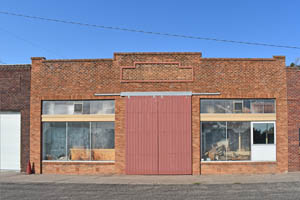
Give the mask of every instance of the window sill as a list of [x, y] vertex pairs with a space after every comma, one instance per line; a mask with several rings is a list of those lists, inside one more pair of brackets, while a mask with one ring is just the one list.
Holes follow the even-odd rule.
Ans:
[[227, 165], [227, 164], [230, 165], [236, 164], [241, 165], [246, 164], [247, 165], [264, 164], [277, 164], [277, 161], [201, 161], [201, 164], [208, 165], [216, 165], [214, 164], [219, 165], [217, 164], [224, 165], [224, 164]]

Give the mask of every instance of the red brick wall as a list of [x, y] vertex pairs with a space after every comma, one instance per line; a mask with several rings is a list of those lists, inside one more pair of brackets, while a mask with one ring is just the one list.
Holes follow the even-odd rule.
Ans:
[[29, 115], [30, 111], [30, 104], [29, 106], [30, 98], [30, 71], [31, 65], [0, 65], [0, 111], [16, 111], [21, 113], [21, 171], [26, 171], [26, 165], [29, 159], [29, 131], [30, 119]]
[[300, 70], [296, 68], [287, 68], [287, 87], [288, 109], [288, 126], [289, 152], [289, 171], [299, 171], [300, 169], [300, 153], [299, 140], [300, 118]]
[[103, 164], [88, 162], [90, 163], [76, 162], [69, 163], [55, 162], [44, 162], [43, 165], [43, 173], [46, 174], [78, 174], [82, 175], [99, 174], [105, 174], [109, 175], [111, 174], [115, 174], [115, 164], [111, 163], [101, 163]]
[[[200, 53], [116, 53], [113, 59], [67, 60], [46, 60], [42, 58], [32, 58], [31, 113], [31, 159], [35, 164], [37, 173], [50, 172], [48, 166], [41, 167], [41, 100], [65, 100], [100, 99], [105, 98], [116, 99], [116, 125], [115, 129], [116, 157], [114, 173], [119, 174], [125, 174], [125, 148], [126, 144], [125, 135], [125, 106], [124, 97], [95, 97], [94, 93], [116, 93], [134, 91], [181, 91], [204, 92], [221, 92], [220, 96], [192, 96], [192, 132], [193, 174], [199, 174], [222, 173], [217, 169], [224, 167], [223, 173], [266, 173], [273, 173], [286, 172], [288, 168], [287, 105], [286, 92], [286, 80], [285, 61], [284, 57], [275, 57], [267, 59], [230, 59], [202, 58]], [[241, 163], [234, 169], [235, 164], [217, 164], [209, 163], [210, 167], [200, 163], [200, 98], [275, 98], [277, 114], [276, 126], [277, 130], [277, 162], [265, 164], [253, 163]], [[121, 82], [120, 68], [124, 66], [133, 66], [135, 62], [153, 62], [157, 63], [170, 62], [179, 62], [181, 66], [189, 66], [193, 67], [194, 79], [191, 83], [177, 80], [170, 82]], [[102, 164], [95, 164], [90, 171], [94, 170]], [[240, 166], [252, 170], [239, 171]], [[71, 170], [56, 173], [70, 173], [75, 172]], [[138, 79], [143, 81], [143, 76]]]

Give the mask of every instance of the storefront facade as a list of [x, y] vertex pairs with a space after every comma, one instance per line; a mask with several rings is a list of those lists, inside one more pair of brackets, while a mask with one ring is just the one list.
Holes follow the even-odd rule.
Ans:
[[35, 165], [35, 173], [78, 174], [220, 174], [282, 173], [288, 171], [288, 124], [286, 75], [285, 58], [280, 56], [263, 59], [243, 59], [203, 58], [200, 53], [115, 53], [113, 59], [49, 60], [42, 58], [32, 58], [31, 82], [30, 143], [30, 159]]

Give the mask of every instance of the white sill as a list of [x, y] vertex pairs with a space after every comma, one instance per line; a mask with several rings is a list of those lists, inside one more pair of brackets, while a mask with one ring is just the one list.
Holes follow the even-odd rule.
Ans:
[[245, 163], [249, 162], [247, 163], [251, 162], [249, 163], [254, 162], [252, 163], [257, 162], [278, 162], [276, 160], [272, 161], [268, 160], [269, 161], [258, 161], [246, 160], [244, 161], [200, 161], [203, 163]]
[[84, 161], [80, 160], [76, 161], [69, 161], [53, 160], [43, 160], [41, 161], [46, 163], [49, 162], [49, 163], [53, 162], [68, 163], [79, 163], [77, 162], [82, 163], [115, 163], [115, 161]]

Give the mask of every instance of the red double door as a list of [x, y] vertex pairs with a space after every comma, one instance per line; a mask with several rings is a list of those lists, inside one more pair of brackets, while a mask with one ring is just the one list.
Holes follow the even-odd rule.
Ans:
[[126, 97], [126, 174], [192, 174], [191, 135], [191, 96], [159, 96], [155, 97], [149, 96], [134, 96], [130, 97]]

